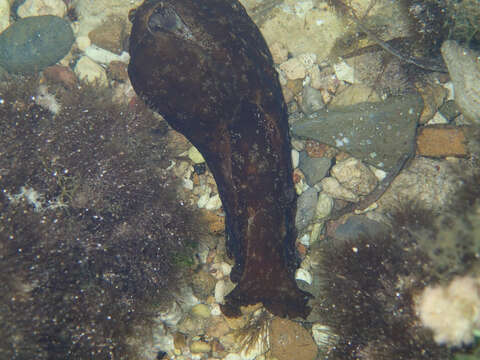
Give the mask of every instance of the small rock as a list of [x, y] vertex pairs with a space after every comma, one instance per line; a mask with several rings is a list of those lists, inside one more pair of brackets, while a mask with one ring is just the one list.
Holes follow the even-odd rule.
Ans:
[[355, 241], [359, 236], [372, 237], [378, 236], [380, 234], [387, 234], [389, 229], [386, 225], [370, 219], [363, 215], [351, 215], [344, 224], [340, 224], [335, 231], [335, 240], [340, 241]]
[[332, 198], [330, 196], [323, 192], [322, 191], [319, 195], [316, 207], [315, 216], [316, 219], [320, 220], [325, 218], [329, 216], [333, 208], [334, 203]]
[[425, 85], [417, 86], [417, 88], [423, 99], [424, 103], [424, 108], [420, 117], [419, 122], [420, 124], [424, 124], [431, 120], [437, 112], [438, 108], [442, 105], [447, 95], [447, 91], [442, 85], [434, 83], [429, 83]]
[[211, 351], [211, 345], [203, 341], [195, 341], [190, 344], [190, 351], [193, 353], [206, 353]]
[[217, 194], [209, 198], [205, 205], [205, 209], [211, 211], [217, 210], [221, 208], [222, 204], [219, 194]]
[[303, 281], [310, 285], [312, 284], [313, 279], [312, 274], [308, 271], [302, 268], [298, 268], [295, 273], [295, 279]]
[[332, 158], [336, 156], [337, 150], [325, 144], [310, 140], [305, 141], [305, 150], [307, 154], [310, 158], [319, 158], [323, 157], [328, 158]]
[[67, 12], [67, 8], [65, 3], [61, 0], [26, 0], [23, 4], [18, 7], [17, 11], [17, 15], [22, 18], [30, 17], [34, 16], [51, 15], [63, 18]]
[[285, 47], [284, 45], [279, 42], [275, 42], [269, 47], [274, 63], [276, 64], [280, 64], [288, 60], [288, 51]]
[[309, 185], [313, 186], [324, 178], [327, 174], [331, 166], [331, 159], [325, 158], [309, 158], [305, 152], [301, 152], [300, 155], [299, 167], [302, 171]]
[[316, 358], [318, 350], [316, 345], [312, 337], [307, 330], [297, 323], [289, 320], [278, 318], [274, 318], [271, 323], [270, 330], [270, 342], [272, 355], [279, 360], [313, 360]]
[[188, 151], [188, 157], [196, 164], [204, 163], [205, 161], [201, 153], [193, 146], [191, 146]]
[[110, 79], [124, 82], [128, 81], [129, 77], [128, 78], [127, 66], [124, 62], [120, 61], [111, 61], [108, 66], [107, 71], [107, 75], [108, 75]]
[[43, 72], [43, 74], [46, 78], [46, 79], [54, 83], [59, 83], [63, 85], [69, 89], [73, 89], [77, 83], [77, 79], [73, 71], [69, 67], [60, 65], [54, 65], [46, 68]]
[[108, 82], [106, 72], [104, 68], [86, 56], [82, 56], [78, 61], [74, 69], [75, 73], [80, 80], [90, 84], [96, 84], [102, 86], [107, 86]]
[[371, 170], [359, 160], [354, 158], [350, 158], [344, 161], [338, 162], [331, 170], [331, 174], [338, 180], [341, 185], [359, 195], [367, 195], [377, 186], [377, 178]]
[[462, 128], [449, 126], [437, 125], [439, 126], [428, 126], [421, 129], [417, 138], [417, 154], [422, 156], [437, 157], [445, 157], [450, 156], [463, 157], [467, 156], [467, 151], [465, 133]]
[[331, 328], [325, 325], [318, 323], [312, 324], [312, 334], [315, 341], [317, 345], [320, 349], [325, 349], [335, 344], [337, 340], [337, 336], [332, 332]]
[[0, 0], [0, 33], [4, 31], [10, 24], [10, 4], [9, 0]]
[[342, 62], [334, 64], [334, 68], [336, 76], [339, 80], [347, 82], [352, 84], [355, 82], [354, 69], [345, 62], [343, 60]]
[[318, 198], [318, 194], [316, 188], [309, 188], [302, 193], [299, 197], [297, 201], [297, 211], [295, 220], [295, 224], [298, 231], [300, 231], [307, 227], [307, 226], [313, 219], [315, 215], [315, 209], [317, 202]]
[[194, 316], [202, 318], [209, 318], [211, 315], [209, 306], [201, 303], [196, 305], [191, 309], [191, 312]]
[[214, 277], [207, 272], [202, 270], [192, 275], [192, 289], [195, 295], [196, 296], [202, 299], [206, 298], [213, 293], [215, 286], [216, 282]]
[[446, 118], [448, 122], [452, 122], [455, 118], [459, 116], [461, 113], [459, 109], [454, 100], [448, 100], [439, 108], [439, 112]]
[[306, 75], [306, 71], [305, 67], [302, 63], [298, 58], [293, 58], [288, 60], [280, 65], [280, 69], [285, 73], [286, 77], [290, 80], [303, 79]]
[[362, 84], [353, 84], [353, 85], [345, 87], [344, 90], [336, 94], [330, 104], [331, 107], [335, 107], [352, 105], [364, 102], [379, 102], [380, 98], [374, 89]]
[[336, 199], [344, 200], [350, 202], [358, 202], [359, 198], [356, 194], [349, 190], [343, 187], [338, 181], [338, 180], [332, 177], [326, 177], [321, 182], [322, 190], [327, 194]]
[[89, 58], [98, 63], [105, 64], [109, 64], [113, 61], [117, 61], [125, 63], [128, 63], [130, 58], [129, 54], [127, 52], [123, 52], [120, 56], [108, 50], [101, 48], [94, 44], [89, 45], [84, 51], [84, 52]]
[[480, 123], [480, 65], [478, 61], [480, 54], [469, 49], [461, 46], [456, 42], [452, 40], [447, 40], [442, 45], [441, 51], [446, 64], [455, 89], [455, 100], [457, 104], [466, 118], [475, 123]]
[[93, 30], [89, 32], [88, 36], [92, 42], [94, 44], [101, 48], [105, 49], [113, 53], [118, 54], [122, 53], [123, 49], [123, 41], [126, 35], [125, 32], [125, 24], [123, 20], [118, 18], [111, 17], [106, 20], [103, 24]]
[[303, 90], [302, 100], [301, 107], [304, 114], [308, 115], [323, 108], [324, 105], [321, 92], [309, 86], [305, 86]]
[[291, 150], [292, 164], [292, 165], [294, 169], [298, 167], [299, 163], [299, 152], [297, 150], [293, 149]]
[[298, 55], [298, 58], [303, 65], [304, 65], [307, 70], [313, 67], [315, 64], [317, 60], [317, 55], [314, 53], [306, 53]]

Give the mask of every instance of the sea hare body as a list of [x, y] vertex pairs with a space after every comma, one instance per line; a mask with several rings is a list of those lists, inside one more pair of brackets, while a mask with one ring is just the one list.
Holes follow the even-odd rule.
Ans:
[[231, 280], [238, 283], [235, 289], [227, 295], [222, 310], [228, 316], [240, 316], [239, 306], [262, 302], [267, 309], [278, 316], [307, 317], [309, 310], [307, 303], [309, 294], [300, 290], [293, 277], [296, 266], [294, 221], [296, 208], [296, 198], [291, 173], [290, 146], [286, 108], [268, 48], [258, 29], [237, 0], [148, 0], [130, 15], [133, 26], [130, 41], [130, 54], [129, 75], [134, 89], [148, 104], [165, 118], [173, 128], [186, 136], [203, 155], [216, 181], [226, 215], [227, 248], [230, 256], [235, 256], [235, 265], [231, 274]]

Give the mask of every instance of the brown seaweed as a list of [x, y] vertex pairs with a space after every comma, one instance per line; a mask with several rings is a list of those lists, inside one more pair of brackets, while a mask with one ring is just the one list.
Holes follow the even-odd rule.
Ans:
[[277, 75], [267, 46], [258, 29], [237, 0], [148, 0], [130, 14], [133, 25], [130, 41], [130, 54], [129, 75], [134, 89], [151, 107], [164, 116], [172, 127], [187, 137], [203, 155], [216, 181], [226, 216], [227, 248], [230, 256], [236, 257], [231, 279], [239, 284], [227, 297], [222, 309], [227, 316], [240, 316], [240, 306], [262, 302], [267, 309], [279, 316], [306, 317], [309, 312], [307, 305], [309, 294], [299, 289], [294, 278], [294, 271], [298, 264], [295, 252], [295, 228], [296, 196], [293, 185], [287, 112]]

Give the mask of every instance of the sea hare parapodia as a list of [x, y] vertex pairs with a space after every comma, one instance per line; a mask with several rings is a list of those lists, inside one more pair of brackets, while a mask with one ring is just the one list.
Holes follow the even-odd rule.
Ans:
[[299, 289], [294, 279], [294, 273], [297, 263], [295, 253], [295, 226], [296, 197], [292, 179], [287, 113], [276, 72], [267, 46], [258, 29], [237, 0], [148, 0], [130, 14], [133, 25], [130, 41], [130, 61], [128, 72], [135, 91], [175, 129], [187, 137], [203, 155], [216, 181], [226, 215], [227, 248], [230, 256], [235, 256], [235, 265], [231, 274], [231, 280], [238, 283], [235, 289], [226, 296], [222, 311], [228, 316], [240, 316], [239, 306], [262, 302], [267, 309], [279, 316], [306, 317], [309, 312], [307, 302], [310, 295]]

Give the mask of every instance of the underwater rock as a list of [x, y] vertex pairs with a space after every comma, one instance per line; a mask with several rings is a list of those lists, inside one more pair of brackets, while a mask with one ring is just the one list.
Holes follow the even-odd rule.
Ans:
[[345, 151], [367, 163], [387, 171], [391, 170], [408, 154], [412, 154], [414, 150], [415, 133], [418, 119], [423, 107], [422, 99], [419, 95], [411, 94], [406, 96], [389, 98], [385, 102], [373, 103], [366, 102], [350, 106], [339, 107], [332, 110], [323, 110], [316, 112], [293, 124], [290, 129], [294, 135], [305, 138], [313, 139]]
[[455, 100], [464, 116], [473, 122], [480, 123], [480, 64], [478, 59], [480, 55], [472, 50], [463, 47], [453, 40], [449, 40], [444, 42], [441, 49], [443, 57], [447, 67], [454, 86]]
[[267, 309], [278, 316], [306, 317], [310, 310], [306, 305], [310, 294], [299, 289], [293, 276], [298, 263], [295, 251], [295, 194], [292, 176], [291, 153], [287, 110], [270, 53], [262, 36], [239, 2], [235, 0], [188, 1], [184, 0], [147, 1], [130, 14], [133, 25], [130, 41], [130, 61], [128, 72], [135, 91], [175, 129], [187, 137], [203, 156], [215, 179], [226, 215], [227, 253], [235, 258], [235, 265], [230, 275], [232, 281], [239, 284], [226, 296], [222, 311], [228, 316], [240, 316], [240, 306], [262, 302]]
[[64, 57], [69, 51], [74, 41], [74, 37], [73, 32], [68, 22], [56, 16], [47, 15], [45, 16], [30, 17], [19, 20], [8, 27], [5, 31], [0, 34], [0, 65], [4, 67], [8, 72], [25, 74], [36, 72], [56, 63]]

